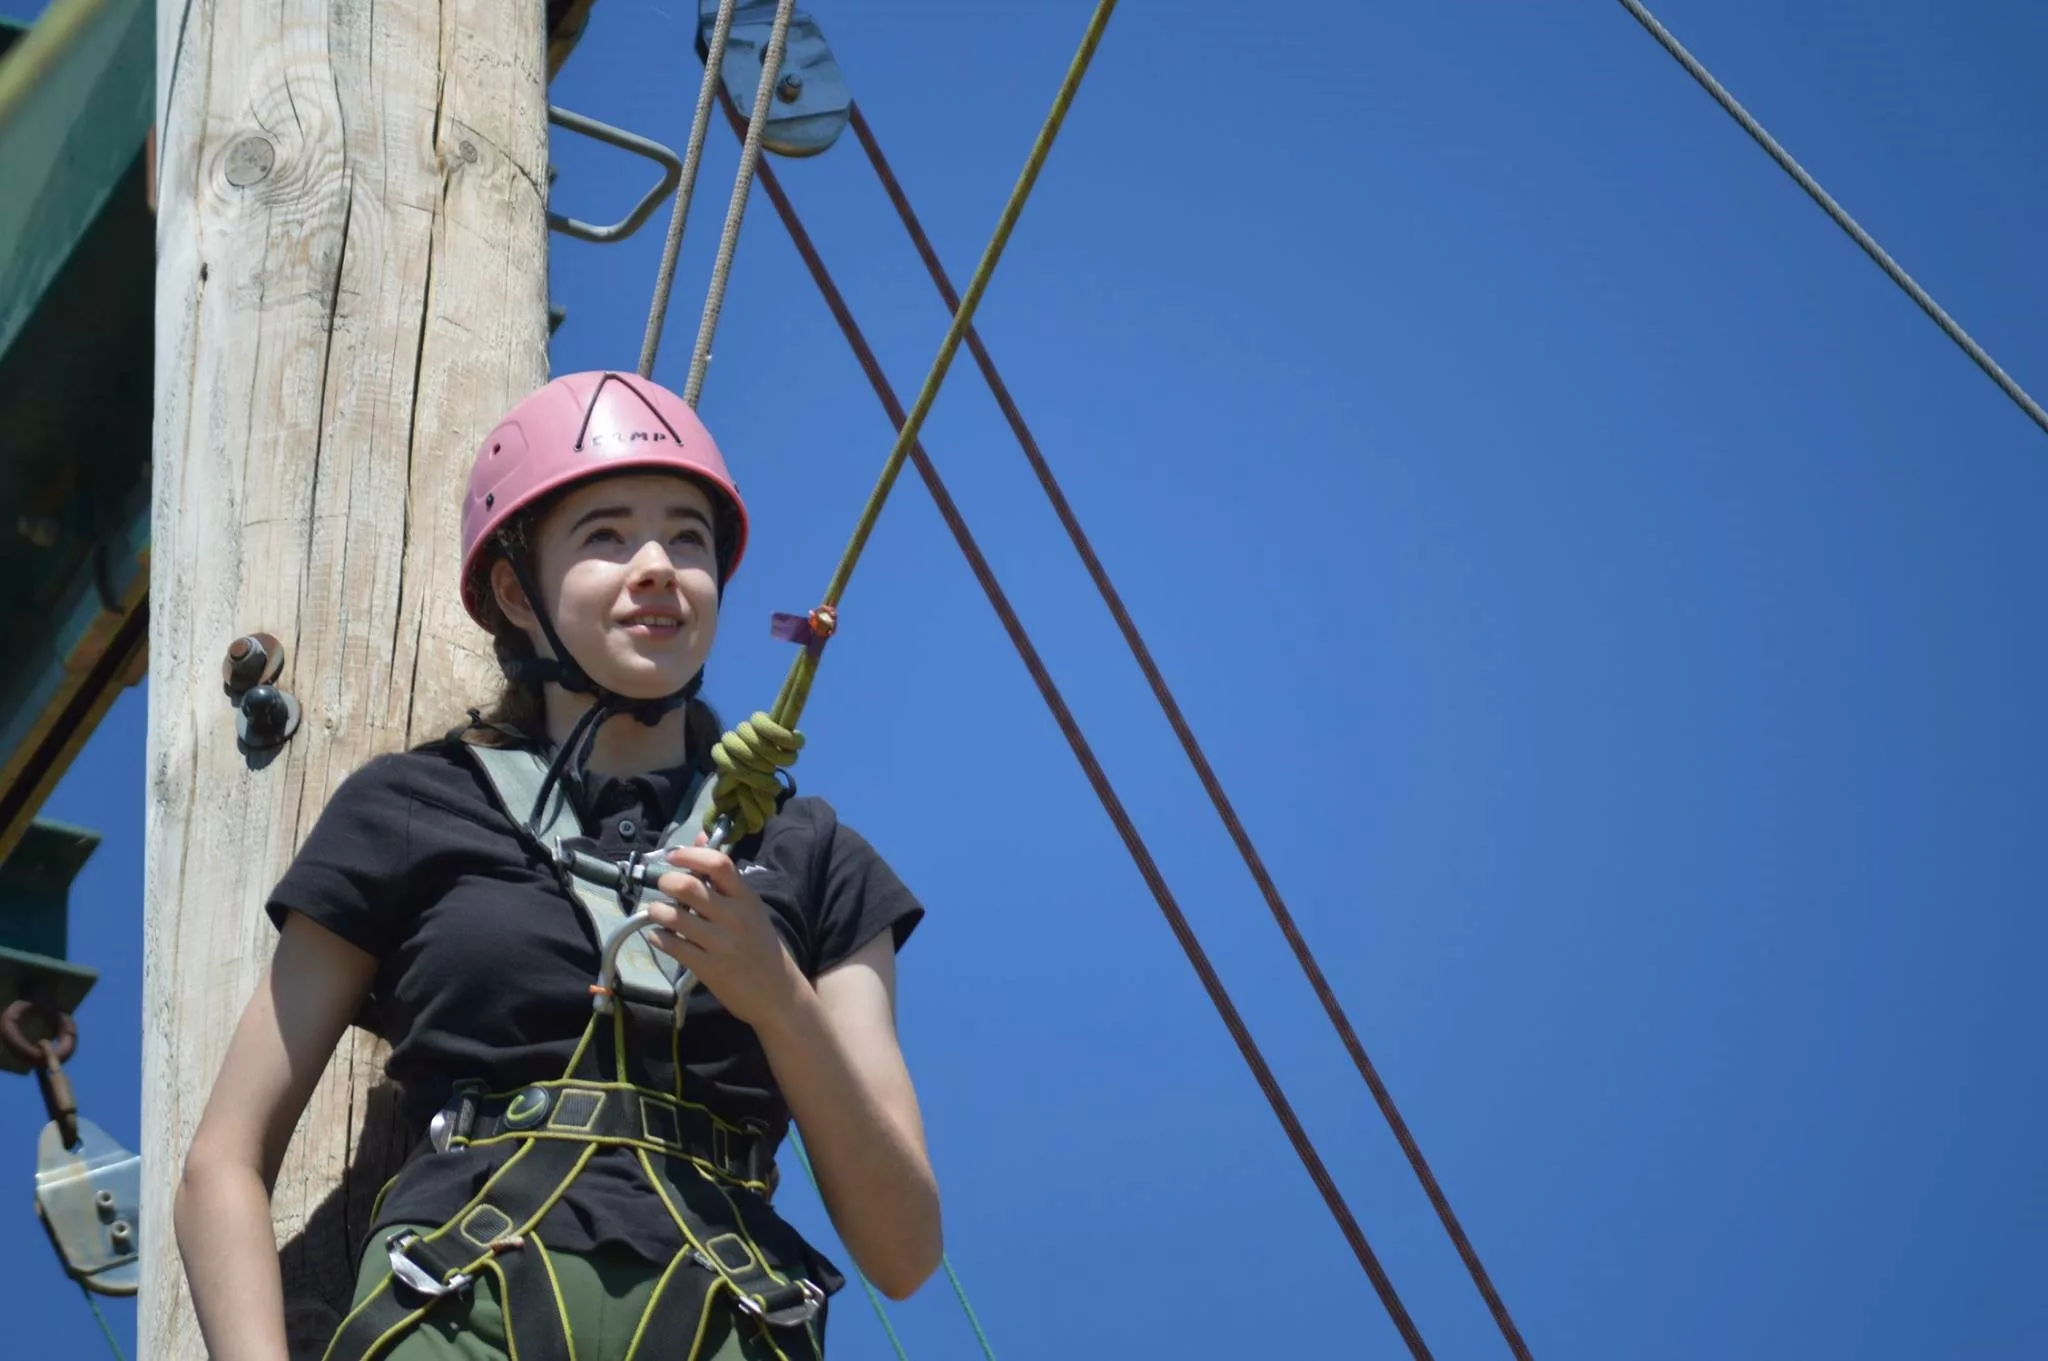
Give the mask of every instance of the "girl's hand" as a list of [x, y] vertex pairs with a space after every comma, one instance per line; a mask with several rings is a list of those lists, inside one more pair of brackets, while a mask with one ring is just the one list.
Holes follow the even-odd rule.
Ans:
[[660, 930], [650, 936], [656, 946], [690, 969], [730, 1013], [758, 1030], [786, 1012], [809, 985], [773, 923], [771, 910], [749, 888], [728, 855], [704, 847], [701, 833], [698, 846], [672, 849], [667, 860], [678, 868], [657, 878], [656, 889], [675, 902], [649, 901], [644, 905]]

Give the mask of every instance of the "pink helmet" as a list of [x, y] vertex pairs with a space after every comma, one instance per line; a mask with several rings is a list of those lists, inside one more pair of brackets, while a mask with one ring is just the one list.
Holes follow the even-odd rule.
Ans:
[[746, 510], [714, 440], [695, 413], [678, 395], [637, 375], [600, 371], [559, 376], [524, 399], [505, 416], [479, 447], [471, 472], [463, 509], [461, 589], [465, 608], [482, 623], [482, 569], [492, 538], [511, 517], [553, 493], [589, 478], [629, 471], [673, 471], [693, 477], [729, 512], [731, 541], [721, 570], [727, 579], [736, 570], [747, 540]]

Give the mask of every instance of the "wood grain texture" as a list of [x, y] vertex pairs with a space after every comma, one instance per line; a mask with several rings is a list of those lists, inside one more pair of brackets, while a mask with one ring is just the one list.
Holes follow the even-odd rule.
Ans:
[[[457, 589], [459, 506], [471, 450], [499, 413], [546, 378], [545, 74], [540, 0], [495, 5], [473, 0], [159, 0], [159, 197], [143, 1063], [144, 1273], [137, 1340], [148, 1361], [204, 1357], [171, 1230], [171, 1199], [183, 1157], [242, 1007], [267, 966], [276, 935], [261, 911], [267, 893], [339, 782], [368, 758], [442, 732], [487, 693], [493, 673], [487, 641], [460, 610]], [[318, 1356], [349, 1297], [355, 1241], [399, 1149], [382, 1045], [354, 1031], [341, 1043], [300, 1125], [273, 1194], [294, 1356]], [[285, 643], [284, 688], [304, 706], [299, 733], [271, 759], [242, 753], [219, 667], [230, 640], [260, 628]]]

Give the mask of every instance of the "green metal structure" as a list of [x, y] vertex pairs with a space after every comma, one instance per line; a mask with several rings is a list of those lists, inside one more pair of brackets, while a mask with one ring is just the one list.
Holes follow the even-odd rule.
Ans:
[[138, 0], [56, 0], [30, 29], [0, 20], [0, 331], [0, 582], [0, 773], [0, 1005], [25, 996], [69, 1012], [83, 998], [95, 975], [64, 960], [69, 886], [98, 841], [91, 832], [34, 821], [34, 815], [121, 688], [140, 680], [146, 665], [154, 288], [154, 218], [149, 200], [147, 143], [154, 102], [154, 6]]

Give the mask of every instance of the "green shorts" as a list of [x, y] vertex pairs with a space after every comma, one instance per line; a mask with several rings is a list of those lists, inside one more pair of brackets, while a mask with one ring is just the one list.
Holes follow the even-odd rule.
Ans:
[[[633, 1253], [615, 1248], [585, 1255], [551, 1252], [578, 1361], [627, 1361], [628, 1351], [662, 1268]], [[511, 1361], [495, 1279], [487, 1274], [476, 1280], [462, 1298], [443, 1302], [381, 1357], [381, 1361]], [[777, 1354], [761, 1326], [729, 1305], [714, 1310], [699, 1350], [688, 1357], [689, 1338], [645, 1339], [631, 1361], [773, 1361]], [[399, 1225], [377, 1234], [359, 1269], [354, 1301], [359, 1303], [388, 1277], [389, 1266], [380, 1245]], [[426, 1234], [435, 1226], [413, 1225], [415, 1232]]]

